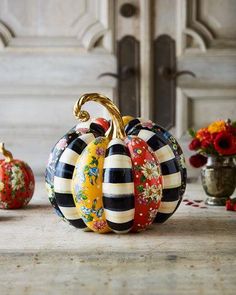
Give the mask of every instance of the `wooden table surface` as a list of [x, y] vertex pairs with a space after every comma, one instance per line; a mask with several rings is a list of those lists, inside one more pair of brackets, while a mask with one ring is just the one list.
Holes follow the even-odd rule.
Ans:
[[[27, 209], [14, 211], [0, 211], [0, 295], [43, 294], [77, 294], [81, 295], [100, 294], [162, 294], [221, 294], [236, 294], [236, 212], [226, 211], [224, 207], [217, 207], [199, 208], [187, 205], [183, 202], [172, 218], [162, 225], [155, 225], [147, 231], [138, 234], [120, 235], [111, 234], [103, 235], [80, 231], [68, 225], [56, 216], [48, 202], [43, 182], [39, 180], [34, 198]], [[200, 185], [189, 183], [185, 197], [189, 199], [204, 199], [205, 195]]]

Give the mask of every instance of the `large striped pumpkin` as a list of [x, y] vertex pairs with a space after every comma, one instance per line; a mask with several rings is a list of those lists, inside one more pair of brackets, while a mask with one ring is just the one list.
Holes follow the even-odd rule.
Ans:
[[[186, 170], [182, 151], [175, 138], [160, 126], [149, 121], [127, 117], [122, 120], [120, 113], [114, 104], [106, 97], [95, 93], [82, 96], [75, 105], [74, 114], [81, 122], [79, 126], [87, 125], [86, 130], [78, 133], [74, 128], [56, 144], [52, 152], [46, 174], [46, 182], [49, 189], [50, 199], [59, 214], [76, 227], [89, 229], [96, 232], [103, 233], [112, 231], [117, 233], [136, 232], [146, 229], [154, 220], [160, 223], [168, 219], [178, 207], [182, 199], [186, 183]], [[109, 133], [104, 134], [108, 127], [107, 121], [103, 120], [105, 127], [102, 131], [96, 126], [91, 126], [89, 119], [89, 114], [81, 109], [82, 105], [89, 101], [95, 101], [107, 108], [112, 118]], [[63, 140], [64, 146], [58, 149], [58, 147]]]
[[96, 232], [103, 233], [112, 231], [118, 233], [125, 233], [131, 231], [140, 231], [146, 229], [153, 221], [157, 213], [162, 195], [162, 178], [160, 170], [160, 165], [155, 155], [148, 146], [146, 142], [137, 136], [126, 136], [122, 119], [119, 111], [109, 99], [99, 94], [89, 94], [82, 96], [75, 106], [74, 111], [77, 118], [81, 121], [86, 122], [89, 118], [89, 114], [85, 111], [81, 110], [82, 105], [89, 101], [95, 101], [100, 103], [108, 109], [112, 119], [109, 134], [97, 136], [91, 131], [75, 136], [69, 140], [68, 136], [64, 147], [57, 158], [56, 165], [53, 166], [52, 181], [47, 181], [50, 185], [51, 190], [54, 194], [54, 199], [61, 213], [72, 225], [82, 228], [88, 228]]

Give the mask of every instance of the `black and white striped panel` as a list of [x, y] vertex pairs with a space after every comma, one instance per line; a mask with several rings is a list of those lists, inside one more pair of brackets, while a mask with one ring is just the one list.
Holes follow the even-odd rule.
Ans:
[[109, 144], [107, 149], [104, 163], [103, 178], [103, 201], [106, 219], [109, 227], [116, 233], [125, 233], [130, 231], [133, 225], [134, 215], [134, 185], [133, 180], [132, 165], [128, 150], [123, 141], [119, 139], [113, 139]]
[[50, 191], [49, 200], [59, 216], [64, 217], [58, 206], [55, 196], [54, 185], [54, 178], [57, 164], [65, 148], [64, 147], [60, 147], [59, 148], [58, 143], [63, 140], [68, 146], [74, 139], [79, 138], [77, 137], [81, 135], [80, 129], [84, 131], [85, 129], [90, 130], [96, 136], [103, 136], [105, 132], [105, 130], [99, 124], [92, 122], [91, 123], [91, 120], [84, 122], [80, 122], [79, 124], [75, 126], [71, 129], [56, 143], [51, 151], [50, 158], [51, 159], [48, 164], [46, 168], [45, 175], [45, 181], [50, 188]]
[[80, 228], [85, 228], [86, 226], [83, 221], [79, 214], [73, 199], [72, 190], [72, 182], [73, 174], [75, 167], [77, 161], [80, 155], [89, 143], [95, 139], [95, 136], [91, 133], [87, 133], [77, 138], [71, 143], [67, 147], [62, 154], [59, 160], [54, 178], [55, 197], [58, 205], [65, 218], [74, 226]]
[[140, 129], [136, 135], [144, 140], [145, 140], [154, 152], [161, 165], [161, 169], [163, 177], [163, 195], [159, 209], [155, 219], [156, 222], [163, 222], [169, 218], [173, 213], [178, 205], [180, 197], [181, 179], [181, 175], [177, 161], [173, 152], [169, 145], [159, 138], [154, 132], [144, 129]]

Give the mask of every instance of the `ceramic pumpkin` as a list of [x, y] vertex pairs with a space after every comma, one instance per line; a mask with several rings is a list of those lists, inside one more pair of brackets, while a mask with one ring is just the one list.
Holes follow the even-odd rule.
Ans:
[[[46, 187], [49, 199], [57, 214], [65, 220], [76, 227], [83, 228], [85, 226], [75, 208], [76, 207], [73, 198], [71, 188], [68, 184], [71, 181], [74, 167], [76, 160], [76, 156], [82, 151], [85, 146], [83, 139], [87, 138], [87, 142], [90, 138], [94, 138], [98, 136], [104, 135], [109, 126], [109, 122], [102, 118], [98, 118], [92, 121], [81, 122], [68, 131], [54, 146], [50, 154], [45, 174]], [[71, 173], [68, 173], [67, 169], [71, 169]], [[59, 177], [62, 181], [58, 184]], [[69, 158], [65, 162], [65, 157]]]
[[161, 223], [167, 220], [176, 210], [180, 204], [184, 193], [185, 192], [187, 175], [184, 156], [181, 148], [176, 139], [166, 130], [157, 124], [156, 124], [151, 121], [146, 121], [140, 118], [134, 118], [127, 116], [122, 118], [125, 123], [125, 130], [127, 135], [136, 135], [143, 139], [155, 154], [159, 161], [161, 166], [161, 170], [163, 177], [163, 196], [160, 207], [156, 216], [155, 222]]
[[0, 160], [0, 209], [15, 209], [20, 208], [27, 205], [33, 196], [35, 184], [34, 176], [32, 171], [30, 167], [24, 162], [13, 158], [12, 154], [6, 150], [4, 144], [0, 142], [0, 152], [5, 158]]
[[[82, 96], [75, 106], [74, 110], [76, 115], [80, 120], [85, 121], [89, 119], [89, 114], [85, 111], [81, 110], [82, 105], [89, 101], [95, 101], [105, 106], [110, 113], [112, 120], [109, 136], [101, 136], [86, 142], [86, 146], [77, 158], [75, 169], [70, 169], [71, 174], [73, 170], [72, 186], [73, 194], [76, 207], [82, 219], [88, 228], [99, 233], [106, 233], [112, 231], [118, 233], [126, 233], [130, 231], [140, 231], [146, 229], [153, 221], [157, 213], [162, 195], [162, 177], [160, 171], [160, 165], [155, 155], [144, 140], [137, 136], [126, 136], [122, 119], [119, 111], [113, 103], [106, 97], [95, 93]], [[59, 185], [64, 186], [63, 180], [58, 179]], [[69, 162], [70, 154], [65, 158], [65, 162]], [[68, 189], [71, 184], [72, 183], [68, 183]]]

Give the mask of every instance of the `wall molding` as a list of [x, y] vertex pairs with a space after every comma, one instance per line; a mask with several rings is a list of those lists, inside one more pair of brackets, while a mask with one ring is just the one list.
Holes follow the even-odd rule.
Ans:
[[5, 47], [7, 47], [11, 40], [12, 40], [13, 36], [13, 35], [9, 29], [4, 23], [0, 21], [0, 51], [3, 51]]
[[225, 100], [230, 99], [235, 99], [236, 95], [236, 88], [224, 88], [215, 86], [211, 88], [197, 88], [191, 87], [187, 88], [179, 87], [177, 88], [176, 109], [176, 138], [182, 138], [186, 134], [188, 130], [191, 126], [189, 124], [191, 115], [189, 111], [189, 106], [191, 101], [197, 99], [221, 99], [223, 96]]
[[212, 28], [206, 23], [202, 20], [201, 19], [199, 9], [200, 11], [200, 7], [201, 3], [200, 0], [188, 0], [186, 3], [187, 7], [186, 12], [186, 27], [184, 31], [185, 34], [188, 34], [192, 36], [196, 41], [199, 45], [199, 49], [202, 51], [206, 51], [206, 48], [215, 48], [222, 47], [223, 44], [225, 48], [236, 48], [236, 40], [232, 39], [217, 37]]
[[[95, 48], [98, 41], [100, 41], [99, 46], [109, 52], [113, 52], [114, 46], [113, 25], [113, 21], [112, 13], [114, 4], [112, 0], [102, 0], [98, 1], [90, 0], [86, 0], [86, 7], [85, 12], [82, 16], [78, 16], [78, 19], [73, 24], [73, 28], [78, 32], [73, 36], [55, 36], [50, 37], [46, 36], [35, 36], [27, 35], [21, 36], [13, 35], [9, 29], [0, 21], [0, 51], [4, 50], [17, 52], [22, 51], [35, 51], [40, 50], [49, 51], [61, 49], [65, 51], [71, 48], [74, 50], [84, 50], [89, 51]], [[10, 29], [14, 32], [14, 26]], [[14, 24], [17, 24], [16, 20]]]

